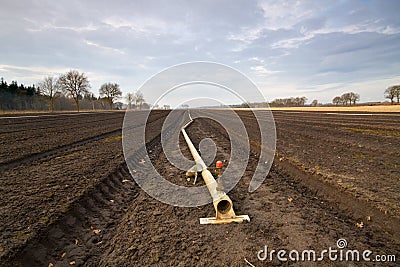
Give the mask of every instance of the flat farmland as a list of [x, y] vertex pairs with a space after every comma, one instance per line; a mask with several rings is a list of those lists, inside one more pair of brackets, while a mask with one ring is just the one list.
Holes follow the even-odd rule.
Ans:
[[[2, 149], [0, 153], [0, 265], [5, 266], [230, 266], [263, 266], [267, 263], [258, 260], [256, 253], [266, 245], [272, 249], [313, 249], [317, 252], [335, 246], [339, 238], [346, 239], [351, 249], [370, 250], [377, 254], [394, 254], [398, 260], [400, 253], [400, 114], [339, 113], [274, 111], [277, 139], [275, 161], [262, 186], [251, 194], [247, 189], [259, 160], [260, 135], [257, 129], [257, 122], [250, 111], [237, 111], [247, 129], [251, 153], [244, 175], [235, 188], [229, 193], [237, 214], [249, 214], [251, 223], [222, 225], [199, 225], [199, 218], [213, 216], [214, 210], [211, 204], [192, 208], [175, 207], [159, 202], [148, 195], [134, 182], [124, 161], [121, 140], [124, 112], [42, 115], [32, 116], [14, 115], [0, 117], [0, 141]], [[168, 115], [168, 111], [153, 111], [147, 121], [146, 144], [152, 163], [163, 177], [176, 184], [190, 186], [183, 171], [170, 164], [162, 149], [160, 133], [163, 122]], [[215, 121], [199, 118], [186, 130], [197, 148], [203, 138], [211, 138], [217, 146], [216, 160], [230, 159], [230, 143], [224, 129]], [[183, 138], [179, 143], [182, 154], [192, 159]], [[324, 259], [323, 266], [349, 266], [344, 262], [334, 262]], [[298, 262], [300, 266], [322, 266], [317, 262]], [[267, 264], [274, 266], [288, 265], [275, 259]], [[356, 266], [374, 266], [374, 263], [352, 262]], [[187, 120], [187, 111], [182, 111], [179, 120]], [[216, 110], [219, 115], [224, 116], [224, 111]]]

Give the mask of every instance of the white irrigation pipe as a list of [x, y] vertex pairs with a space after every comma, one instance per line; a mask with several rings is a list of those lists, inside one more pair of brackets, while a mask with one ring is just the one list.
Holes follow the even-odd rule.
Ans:
[[236, 216], [233, 208], [233, 204], [231, 200], [227, 194], [217, 186], [217, 182], [216, 181], [199, 154], [194, 146], [185, 130], [193, 121], [193, 120], [189, 112], [190, 121], [182, 127], [181, 131], [193, 157], [197, 165], [201, 165], [201, 173], [204, 181], [210, 193], [213, 200], [214, 207], [216, 211], [216, 218], [201, 218], [200, 221], [201, 224], [218, 224], [234, 222], [241, 222], [244, 220], [250, 221], [249, 215]]

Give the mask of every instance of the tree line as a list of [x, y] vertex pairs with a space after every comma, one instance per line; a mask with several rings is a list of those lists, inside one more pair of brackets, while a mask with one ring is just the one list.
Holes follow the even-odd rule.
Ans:
[[350, 93], [345, 93], [340, 96], [337, 96], [333, 98], [332, 103], [336, 105], [355, 105], [357, 101], [361, 100], [360, 99], [360, 95], [356, 93], [352, 92], [348, 92]]
[[[47, 110], [51, 111], [58, 110], [70, 110], [75, 109], [78, 111], [82, 109], [122, 109], [124, 104], [116, 101], [122, 97], [122, 92], [118, 83], [104, 83], [99, 89], [99, 97], [96, 98], [90, 91], [91, 86], [88, 78], [85, 73], [81, 73], [76, 70], [71, 70], [57, 77], [53, 76], [45, 76], [37, 85], [25, 86], [14, 81], [9, 84], [1, 77], [0, 88], [0, 108], [3, 110]], [[138, 91], [134, 93], [128, 93], [125, 97], [128, 103], [128, 108], [147, 109], [151, 107], [146, 103], [142, 93]]]
[[[345, 93], [340, 96], [337, 96], [333, 98], [332, 103], [336, 105], [355, 105], [360, 99], [360, 95], [356, 93], [352, 92], [348, 93]], [[384, 97], [391, 100], [391, 104], [395, 104], [394, 103], [396, 99], [398, 104], [399, 103], [400, 97], [400, 85], [395, 85], [387, 88], [384, 92]]]
[[39, 95], [39, 92], [35, 86], [35, 85], [24, 86], [23, 84], [18, 85], [17, 81], [13, 81], [9, 84], [1, 77], [0, 84], [0, 107], [2, 110], [23, 109], [41, 109], [43, 105], [43, 101], [39, 98], [35, 97]]
[[[47, 110], [52, 111], [56, 110], [91, 109], [95, 110], [100, 109], [122, 109], [124, 104], [116, 100], [123, 98], [119, 84], [110, 82], [102, 84], [99, 90], [99, 97], [96, 98], [90, 91], [91, 86], [88, 78], [85, 73], [81, 73], [76, 70], [71, 70], [57, 77], [53, 76], [46, 76], [36, 85], [25, 86], [14, 81], [9, 84], [1, 77], [0, 86], [0, 110]], [[124, 97], [128, 104], [127, 109], [149, 109], [150, 105], [146, 103], [143, 94], [139, 91], [132, 93], [128, 93]], [[308, 98], [304, 97], [295, 97], [274, 99], [269, 105], [277, 107], [304, 106]], [[360, 99], [360, 95], [353, 92], [349, 92], [333, 98], [332, 103], [335, 105], [355, 105]], [[393, 105], [396, 99], [399, 104], [400, 96], [400, 85], [395, 85], [387, 88], [384, 92], [384, 97], [389, 99]], [[263, 103], [244, 103], [239, 106], [257, 107], [261, 107]], [[315, 106], [320, 105], [316, 99], [310, 105]], [[164, 108], [170, 107], [164, 104]]]
[[[275, 99], [269, 103], [270, 106], [274, 107], [285, 106], [283, 107], [298, 106], [304, 106], [307, 99], [306, 97], [292, 97], [288, 98], [283, 98]], [[354, 92], [350, 92], [340, 95], [342, 96], [337, 96], [332, 99], [332, 103], [335, 105], [354, 105], [360, 101], [360, 95]], [[390, 100], [393, 105], [396, 100], [398, 104], [400, 100], [400, 85], [395, 85], [387, 88], [384, 92], [384, 97]], [[251, 107], [263, 107], [262, 103], [246, 103], [241, 105], [243, 106], [245, 105]], [[317, 106], [321, 105], [317, 100], [313, 100], [310, 106]]]
[[275, 99], [271, 102], [270, 103], [271, 106], [279, 107], [280, 106], [290, 107], [291, 106], [304, 106], [307, 100], [307, 98], [305, 97], [292, 97], [288, 98], [285, 98]]

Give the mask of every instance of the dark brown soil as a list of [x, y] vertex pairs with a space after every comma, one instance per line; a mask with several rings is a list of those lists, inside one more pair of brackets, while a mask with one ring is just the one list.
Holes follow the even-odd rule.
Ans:
[[399, 116], [366, 116], [344, 116], [320, 114], [300, 114], [300, 118], [294, 119], [296, 115], [284, 113], [275, 113], [278, 132], [278, 150], [280, 159], [287, 160], [308, 172], [315, 173], [324, 181], [336, 187], [341, 191], [348, 192], [356, 198], [366, 201], [386, 214], [400, 218], [400, 121]]
[[[239, 112], [249, 132], [252, 152], [245, 174], [236, 187], [229, 193], [237, 214], [249, 214], [251, 223], [222, 225], [199, 225], [199, 218], [214, 216], [212, 204], [196, 208], [183, 208], [166, 205], [150, 197], [137, 186], [129, 174], [122, 156], [119, 132], [72, 147], [6, 168], [1, 171], [0, 265], [9, 266], [161, 266], [252, 266], [288, 266], [294, 262], [260, 262], [256, 253], [267, 245], [269, 249], [321, 250], [335, 247], [339, 237], [347, 240], [349, 249], [371, 250], [376, 254], [394, 254], [400, 257], [399, 214], [399, 121], [389, 116], [348, 116], [313, 113], [274, 113], [277, 125], [278, 143], [274, 166], [261, 187], [251, 194], [246, 190], [258, 161], [259, 136], [255, 130], [255, 121], [249, 113]], [[229, 141], [218, 123], [198, 118], [187, 130], [196, 147], [203, 138], [211, 138], [217, 145], [217, 160], [230, 158]], [[177, 184], [188, 184], [184, 172], [171, 166], [163, 153], [158, 135], [161, 122], [149, 127], [148, 147], [153, 163], [164, 177]], [[326, 259], [322, 262], [297, 262], [298, 266], [350, 266], [345, 262], [331, 262]], [[98, 128], [92, 126], [93, 136], [84, 134], [83, 139], [101, 134], [107, 126], [104, 120]], [[183, 141], [180, 148], [186, 157], [192, 157]], [[352, 262], [351, 265], [366, 266], [365, 262]], [[87, 117], [82, 115], [82, 128]], [[165, 117], [157, 114], [155, 120]], [[356, 226], [362, 221], [363, 227]]]
[[[48, 231], [48, 226], [59, 222], [63, 215], [69, 211], [89, 190], [97, 186], [110, 174], [114, 173], [124, 163], [121, 142], [122, 113], [117, 113], [119, 117], [114, 118], [118, 123], [119, 130], [106, 134], [100, 134], [104, 128], [103, 121], [97, 124], [91, 125], [92, 137], [82, 140], [78, 132], [65, 130], [63, 137], [60, 141], [61, 146], [57, 146], [58, 136], [49, 131], [47, 138], [43, 138], [38, 142], [43, 142], [47, 140], [56, 147], [37, 154], [32, 154], [3, 165], [0, 171], [0, 229], [1, 233], [0, 244], [0, 259], [8, 260], [29, 242], [35, 242]], [[160, 122], [168, 113], [155, 112], [149, 120], [150, 134], [148, 139], [154, 139], [160, 130]], [[62, 128], [62, 123], [58, 122], [58, 127]], [[62, 115], [59, 120], [64, 120]], [[111, 116], [108, 112], [105, 116]]]

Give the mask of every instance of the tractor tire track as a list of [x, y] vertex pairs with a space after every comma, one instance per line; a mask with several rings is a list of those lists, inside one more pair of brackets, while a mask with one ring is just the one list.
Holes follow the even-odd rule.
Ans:
[[108, 176], [93, 188], [80, 197], [60, 219], [48, 227], [33, 240], [17, 255], [13, 261], [13, 266], [49, 266], [50, 262], [53, 266], [64, 266], [74, 263], [74, 266], [96, 266], [98, 262], [99, 257], [107, 246], [107, 241], [112, 238], [114, 229], [131, 204], [139, 194], [139, 188], [132, 179], [125, 164], [117, 167], [117, 170]]
[[[98, 266], [102, 254], [109, 247], [109, 242], [113, 237], [115, 229], [138, 195], [141, 189], [137, 185], [130, 174], [126, 162], [117, 167], [115, 171], [108, 175], [92, 188], [89, 189], [75, 201], [65, 213], [57, 220], [38, 233], [36, 237], [32, 238], [22, 250], [9, 257], [9, 262], [5, 262], [5, 266], [26, 266], [30, 265], [39, 266], [66, 266], [70, 265], [79, 266]], [[161, 137], [160, 133], [149, 138], [146, 144], [146, 148], [140, 149], [129, 158], [130, 161], [140, 161], [145, 155], [145, 150], [154, 151], [156, 146], [160, 143]], [[152, 122], [158, 122], [162, 117]], [[183, 114], [178, 119], [183, 119]], [[164, 130], [169, 131], [171, 127]]]

